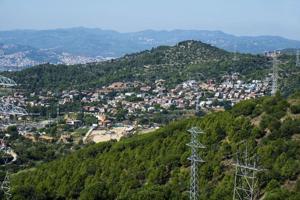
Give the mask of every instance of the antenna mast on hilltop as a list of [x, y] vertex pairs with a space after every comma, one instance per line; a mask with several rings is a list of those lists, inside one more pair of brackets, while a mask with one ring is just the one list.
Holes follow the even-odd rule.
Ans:
[[199, 162], [203, 163], [204, 161], [198, 154], [198, 149], [202, 148], [202, 149], [206, 147], [199, 142], [198, 143], [198, 138], [199, 134], [205, 133], [202, 131], [195, 127], [193, 127], [187, 131], [191, 134], [191, 142], [187, 144], [191, 149], [191, 156], [187, 159], [191, 161], [191, 168], [190, 187], [190, 200], [198, 200], [198, 195], [199, 190], [198, 185], [199, 184], [198, 179], [198, 164]]
[[237, 157], [237, 159], [235, 164], [235, 176], [234, 185], [233, 200], [255, 200], [257, 194], [256, 190], [257, 182], [258, 181], [256, 175], [261, 170], [257, 168], [256, 158], [252, 156], [252, 159], [249, 157], [247, 147], [244, 152], [244, 156], [240, 156], [238, 152]]
[[274, 55], [272, 56], [273, 58], [273, 65], [272, 80], [272, 87], [271, 94], [273, 97], [276, 93], [278, 89], [278, 66], [277, 53], [278, 52], [274, 51]]
[[296, 66], [299, 67], [300, 67], [300, 57], [299, 59], [300, 54], [300, 50], [297, 50], [296, 57]]
[[238, 61], [237, 52], [237, 45], [234, 45], [234, 54], [233, 61]]

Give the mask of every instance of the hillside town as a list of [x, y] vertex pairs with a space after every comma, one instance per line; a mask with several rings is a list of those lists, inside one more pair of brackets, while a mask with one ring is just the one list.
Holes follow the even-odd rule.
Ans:
[[101, 62], [112, 59], [112, 57], [106, 57], [98, 56], [94, 57], [79, 55], [75, 55], [68, 53], [64, 52], [60, 53], [61, 52], [56, 52], [50, 49], [36, 49], [31, 47], [18, 45], [4, 44], [0, 44], [0, 71], [4, 71], [19, 70], [32, 66], [48, 63], [55, 64], [64, 64], [68, 65], [83, 64], [98, 62]]
[[[173, 88], [167, 88], [166, 84], [166, 80], [156, 80], [154, 84], [150, 85], [138, 81], [130, 82], [115, 82], [111, 84], [97, 89], [93, 91], [81, 91], [77, 90], [63, 91], [59, 93], [48, 91], [49, 92], [32, 93], [27, 96], [18, 91], [1, 99], [2, 102], [16, 105], [21, 107], [25, 107], [31, 112], [30, 116], [25, 117], [26, 127], [16, 121], [20, 131], [24, 136], [30, 139], [35, 140], [34, 134], [39, 134], [41, 140], [54, 141], [54, 137], [50, 136], [45, 129], [52, 124], [62, 123], [69, 127], [64, 135], [56, 136], [56, 140], [64, 142], [71, 141], [72, 136], [70, 132], [79, 129], [85, 130], [79, 139], [86, 143], [91, 141], [96, 142], [105, 141], [113, 139], [119, 140], [121, 137], [137, 133], [141, 133], [156, 129], [169, 120], [173, 120], [180, 117], [201, 112], [220, 111], [231, 107], [239, 101], [261, 97], [269, 93], [271, 86], [271, 78], [268, 77], [263, 80], [259, 80], [243, 81], [238, 73], [234, 73], [222, 77], [221, 81], [211, 80], [200, 82], [193, 80], [189, 80], [179, 84]], [[78, 118], [78, 113], [83, 113], [83, 115], [92, 117], [92, 123], [86, 123], [82, 118]], [[173, 119], [165, 119], [164, 114], [175, 117]], [[5, 118], [3, 117], [1, 127], [5, 129]]]

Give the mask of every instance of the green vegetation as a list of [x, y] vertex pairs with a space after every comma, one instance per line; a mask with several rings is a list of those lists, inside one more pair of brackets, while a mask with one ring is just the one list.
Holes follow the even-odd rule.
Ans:
[[[17, 157], [16, 161], [8, 166], [12, 173], [25, 169], [31, 168], [41, 164], [42, 163], [51, 161], [61, 157], [64, 155], [68, 154], [72, 151], [68, 145], [69, 144], [57, 143], [48, 143], [40, 141], [36, 141], [34, 142], [19, 135], [17, 131], [15, 126], [8, 127], [7, 133], [0, 133], [0, 137], [2, 138], [4, 134], [8, 133], [12, 136], [7, 139], [10, 148], [16, 153]], [[3, 180], [4, 176], [4, 166], [0, 166], [0, 179]], [[3, 157], [1, 157], [1, 163], [3, 163]]]
[[[187, 158], [190, 154], [190, 150], [186, 145], [190, 139], [187, 129], [192, 126], [199, 126], [207, 133], [200, 137], [201, 142], [206, 145], [207, 149], [200, 153], [206, 162], [201, 165], [199, 172], [201, 193], [200, 199], [218, 200], [223, 199], [232, 199], [234, 168], [231, 164], [234, 158], [234, 154], [238, 148], [244, 148], [247, 143], [249, 151], [257, 154], [260, 159], [260, 167], [266, 169], [259, 174], [259, 186], [260, 196], [264, 195], [266, 200], [276, 200], [282, 199], [295, 200], [300, 198], [300, 143], [298, 139], [300, 131], [300, 118], [291, 114], [290, 109], [294, 102], [288, 101], [278, 94], [274, 97], [267, 97], [256, 100], [243, 101], [228, 111], [209, 114], [201, 118], [193, 118], [174, 122], [152, 133], [124, 138], [119, 142], [114, 141], [96, 144], [75, 152], [70, 155], [42, 165], [30, 170], [20, 172], [12, 176], [12, 185], [13, 199], [146, 199], [188, 199], [189, 177], [190, 173], [189, 168], [190, 164]], [[247, 141], [241, 145], [241, 141]]]
[[300, 103], [299, 105], [295, 105], [291, 106], [291, 112], [294, 114], [300, 114]]
[[151, 50], [125, 56], [119, 59], [100, 63], [68, 66], [64, 65], [51, 65], [47, 64], [34, 67], [17, 72], [6, 72], [5, 75], [14, 79], [22, 88], [29, 89], [30, 91], [74, 89], [86, 89], [98, 87], [118, 81], [130, 81], [139, 80], [144, 82], [153, 83], [153, 81], [160, 79], [165, 79], [170, 87], [189, 79], [198, 79], [218, 78], [225, 74], [235, 72], [239, 72], [247, 77], [263, 77], [268, 71], [271, 65], [270, 60], [266, 57], [247, 54], [238, 54], [239, 61], [233, 61], [233, 54], [209, 45], [200, 42], [192, 41], [186, 41], [172, 47], [162, 46]]
[[[209, 45], [200, 42], [192, 41], [184, 41], [173, 47], [165, 46], [158, 47], [151, 50], [125, 56], [121, 58], [105, 62], [80, 65], [56, 65], [46, 64], [29, 68], [18, 72], [3, 72], [2, 74], [13, 79], [21, 85], [19, 87], [28, 91], [45, 92], [49, 90], [58, 91], [66, 89], [92, 89], [110, 84], [119, 81], [132, 81], [136, 80], [151, 83], [156, 80], [161, 79], [167, 80], [167, 86], [172, 87], [179, 83], [189, 79], [201, 80], [214, 79], [218, 79], [223, 75], [235, 72], [239, 72], [245, 80], [257, 79], [261, 79], [271, 72], [272, 63], [271, 59], [260, 55], [242, 54], [237, 54], [238, 60], [233, 61], [233, 54]], [[284, 96], [292, 94], [300, 89], [300, 68], [295, 66], [295, 56], [284, 54], [279, 57], [280, 63], [280, 89]]]
[[[261, 168], [266, 169], [258, 175], [260, 179], [259, 186], [260, 196], [264, 196], [266, 200], [285, 199], [294, 200], [299, 199], [300, 187], [300, 135], [300, 93], [295, 93], [300, 88], [300, 70], [294, 66], [295, 60], [291, 55], [280, 55], [280, 88], [285, 97], [295, 92], [288, 101], [278, 94], [274, 97], [266, 97], [256, 100], [243, 101], [232, 108], [227, 102], [223, 102], [229, 110], [225, 112], [213, 113], [200, 118], [186, 119], [172, 123], [152, 133], [124, 138], [119, 142], [114, 141], [92, 145], [80, 150], [82, 141], [75, 145], [54, 143], [48, 144], [40, 141], [32, 142], [19, 136], [16, 127], [9, 127], [7, 131], [11, 136], [8, 142], [18, 155], [18, 160], [10, 166], [12, 173], [13, 199], [188, 199], [189, 163], [187, 158], [191, 152], [186, 145], [190, 138], [186, 130], [192, 126], [199, 126], [207, 133], [199, 139], [208, 147], [201, 155], [207, 162], [201, 165], [199, 173], [201, 190], [201, 199], [232, 199], [233, 179], [234, 169], [232, 165], [236, 151], [247, 144], [249, 151], [259, 156]], [[212, 78], [218, 80], [222, 75], [239, 72], [244, 79], [259, 79], [266, 76], [270, 71], [271, 63], [267, 57], [244, 54], [238, 54], [238, 60], [233, 62], [233, 54], [200, 42], [186, 41], [172, 47], [160, 47], [107, 62], [72, 66], [44, 64], [18, 72], [5, 72], [6, 76], [11, 77], [19, 83], [21, 88], [29, 92], [43, 92], [76, 89], [94, 89], [118, 81], [133, 81], [138, 80], [151, 84], [154, 80], [165, 79], [169, 88], [187, 79], [206, 80]], [[76, 117], [87, 127], [80, 129], [68, 126], [63, 121], [52, 124], [40, 131], [57, 138], [63, 133], [72, 133], [80, 138], [86, 133], [88, 127], [97, 122], [97, 118], [91, 115], [85, 115], [80, 112], [83, 104], [79, 102], [81, 96], [77, 96], [74, 102], [58, 107], [61, 113], [79, 112]], [[171, 109], [168, 111], [155, 104], [153, 114], [138, 118], [138, 124], [157, 123], [166, 123], [183, 113]], [[29, 113], [42, 113], [38, 118], [57, 117], [57, 98], [49, 99], [49, 107], [28, 107]], [[114, 117], [117, 121], [132, 120], [127, 110], [120, 105]], [[130, 96], [125, 100], [138, 103], [141, 99], [136, 96]], [[0, 175], [3, 179], [4, 173], [1, 167]]]
[[300, 89], [300, 67], [296, 67], [296, 57], [291, 55], [286, 55], [284, 54], [279, 57], [279, 59], [281, 63], [279, 66], [280, 70], [279, 71], [279, 78], [280, 76], [279, 83], [279, 88], [283, 95], [286, 96], [293, 94], [299, 91]]

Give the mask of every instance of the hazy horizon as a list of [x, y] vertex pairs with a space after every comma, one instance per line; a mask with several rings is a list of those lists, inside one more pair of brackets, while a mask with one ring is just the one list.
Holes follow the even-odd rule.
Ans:
[[55, 30], [74, 29], [81, 29], [79, 28], [88, 29], [96, 29], [104, 31], [111, 31], [119, 33], [125, 33], [123, 34], [130, 33], [135, 33], [147, 31], [167, 32], [178, 31], [204, 31], [217, 32], [221, 32], [225, 34], [230, 35], [237, 37], [260, 37], [269, 36], [276, 37], [280, 37], [291, 40], [300, 41], [300, 38], [298, 39], [291, 38], [280, 35], [263, 34], [251, 35], [242, 35], [226, 32], [222, 30], [214, 30], [194, 29], [177, 29], [179, 28], [171, 29], [152, 29], [150, 28], [141, 30], [133, 31], [122, 31], [110, 29], [106, 29], [99, 27], [93, 27], [79, 26], [75, 26], [73, 27], [54, 28], [48, 29], [13, 29], [1, 30], [0, 28], [0, 32], [19, 31], [48, 31]]
[[300, 13], [298, 9], [300, 6], [300, 1], [292, 0], [275, 0], [269, 1], [253, 0], [248, 2], [237, 0], [226, 1], [218, 0], [203, 1], [199, 0], [180, 1], [178, 0], [169, 0], [161, 1], [155, 0], [151, 1], [130, 0], [121, 2], [117, 0], [105, 1], [101, 1], [91, 0], [87, 1], [79, 0], [28, 0], [24, 1], [10, 0], [0, 0], [0, 30], [43, 30], [67, 28], [78, 27], [99, 28], [105, 30], [114, 30], [120, 32], [136, 32], [150, 29], [153, 30], [199, 30], [220, 31], [239, 36], [259, 36], [266, 35], [279, 36], [300, 41]]

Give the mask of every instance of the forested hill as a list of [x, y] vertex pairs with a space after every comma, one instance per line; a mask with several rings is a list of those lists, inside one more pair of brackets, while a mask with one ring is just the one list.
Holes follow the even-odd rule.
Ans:
[[224, 74], [232, 72], [239, 72], [243, 75], [258, 75], [262, 76], [271, 65], [271, 63], [268, 58], [262, 56], [258, 56], [247, 54], [237, 54], [238, 61], [233, 60], [234, 56], [233, 54], [204, 43], [196, 41], [186, 41], [173, 46], [163, 46], [138, 53], [125, 56], [119, 59], [100, 63], [67, 66], [65, 65], [53, 65], [47, 64], [34, 67], [18, 72], [5, 73], [5, 75], [12, 78], [24, 88], [39, 91], [43, 89], [47, 90], [51, 89], [55, 90], [75, 88], [80, 89], [84, 89], [98, 87], [117, 81], [128, 81], [139, 80], [152, 82], [162, 78], [167, 80], [170, 85], [178, 83], [188, 79], [218, 78]]
[[279, 95], [275, 97], [266, 97], [256, 100], [248, 100], [240, 103], [228, 111], [209, 114], [202, 118], [194, 118], [172, 123], [152, 133], [125, 138], [118, 142], [109, 142], [93, 145], [78, 151], [66, 157], [40, 166], [35, 169], [17, 173], [12, 176], [12, 185], [13, 199], [108, 199], [154, 199], [158, 200], [167, 199], [188, 199], [188, 192], [190, 172], [190, 163], [187, 159], [190, 154], [190, 149], [185, 145], [189, 142], [190, 136], [186, 130], [192, 126], [201, 127], [206, 133], [198, 138], [207, 148], [201, 151], [201, 155], [206, 162], [201, 164], [199, 172], [200, 188], [200, 199], [211, 200], [232, 200], [234, 180], [234, 169], [233, 165], [236, 152], [247, 146], [250, 153], [259, 157], [259, 167], [264, 170], [259, 173], [258, 196], [268, 200], [296, 200], [300, 198], [300, 94], [292, 96], [288, 101]]

